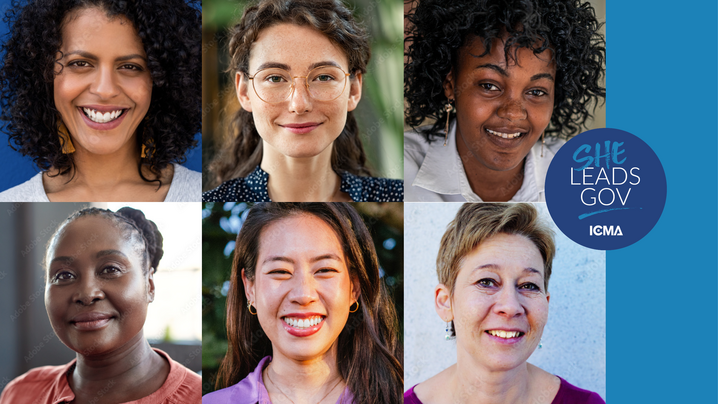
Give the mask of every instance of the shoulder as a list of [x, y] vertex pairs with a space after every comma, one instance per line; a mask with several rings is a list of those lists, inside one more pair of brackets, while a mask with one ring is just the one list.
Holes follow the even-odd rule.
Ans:
[[200, 200], [201, 196], [202, 178], [200, 172], [196, 172], [178, 164], [174, 164], [174, 172], [168, 193], [165, 199], [165, 202], [196, 202]]
[[49, 201], [43, 187], [42, 178], [43, 173], [39, 173], [27, 181], [14, 187], [0, 193], [0, 202], [44, 202]]
[[[247, 375], [246, 377], [236, 384], [220, 390], [205, 395], [202, 399], [202, 404], [255, 404], [260, 401], [260, 391], [263, 387], [261, 377], [261, 372], [271, 359], [270, 357], [264, 357], [258, 364], [254, 371]], [[268, 394], [264, 391], [264, 397]]]
[[605, 401], [597, 393], [574, 386], [562, 378], [559, 377], [561, 384], [558, 392], [552, 404], [605, 404]]
[[405, 392], [404, 395], [404, 404], [423, 404], [418, 398], [414, 392], [414, 388], [417, 386], [415, 386]]
[[201, 377], [183, 365], [172, 359], [163, 351], [153, 347], [155, 352], [166, 359], [170, 365], [170, 371], [165, 381], [159, 390], [140, 400], [141, 403], [166, 402], [176, 404], [193, 404], [198, 402], [201, 396], [202, 382]]
[[202, 202], [270, 202], [267, 189], [269, 175], [258, 165], [249, 175], [229, 180], [223, 183], [217, 187], [202, 194]]
[[349, 194], [353, 201], [358, 202], [403, 202], [404, 196], [404, 181], [399, 179], [394, 179], [371, 177], [362, 177], [344, 172], [342, 178], [341, 190]]
[[456, 371], [456, 364], [451, 366], [412, 388], [412, 392], [416, 398], [416, 403], [442, 403], [446, 398], [446, 386], [451, 385], [451, 380]]
[[68, 371], [70, 364], [58, 366], [46, 366], [33, 369], [11, 381], [2, 392], [0, 399], [0, 403], [21, 403], [42, 402], [54, 399], [63, 396], [63, 391], [67, 392], [65, 388], [70, 389], [66, 382], [65, 373]]
[[404, 133], [404, 148], [405, 164], [406, 160], [417, 165], [420, 165], [424, 158], [430, 146], [426, 139], [426, 137], [414, 131], [408, 131]]

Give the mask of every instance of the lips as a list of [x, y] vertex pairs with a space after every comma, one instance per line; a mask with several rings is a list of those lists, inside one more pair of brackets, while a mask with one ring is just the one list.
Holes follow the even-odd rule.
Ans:
[[516, 329], [491, 329], [484, 332], [494, 341], [503, 344], [513, 344], [518, 342], [523, 339], [526, 334], [526, 332]]
[[325, 321], [326, 316], [318, 313], [291, 313], [282, 317], [282, 324], [285, 330], [290, 334], [297, 337], [306, 337], [314, 334], [321, 329]]
[[492, 129], [486, 128], [486, 132], [491, 135], [497, 137], [504, 139], [513, 139], [518, 138], [527, 133], [528, 131], [524, 129], [518, 128], [500, 128]]
[[77, 315], [70, 320], [71, 325], [78, 330], [83, 331], [92, 331], [104, 328], [108, 323], [114, 319], [113, 315], [107, 313], [95, 312], [85, 312]]
[[130, 109], [117, 106], [95, 105], [85, 105], [77, 108], [82, 119], [90, 128], [97, 130], [110, 130], [116, 128], [124, 119]]
[[280, 124], [280, 126], [289, 131], [295, 134], [305, 134], [310, 132], [318, 127], [323, 123], [315, 122], [306, 122], [304, 123], [298, 123]]

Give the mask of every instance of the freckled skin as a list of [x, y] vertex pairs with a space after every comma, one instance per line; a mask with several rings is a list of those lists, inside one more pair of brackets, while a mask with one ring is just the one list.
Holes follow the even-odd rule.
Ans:
[[[534, 243], [524, 236], [499, 234], [485, 241], [464, 259], [457, 278], [451, 305], [455, 326], [458, 357], [464, 356], [493, 371], [511, 370], [523, 365], [537, 347], [547, 320], [549, 296], [544, 287], [544, 269], [542, 257]], [[526, 333], [518, 344], [508, 345], [496, 343], [485, 331], [498, 329], [520, 329]], [[524, 268], [533, 268], [541, 273], [527, 272]]]
[[[239, 100], [245, 110], [252, 112], [255, 125], [265, 144], [265, 153], [272, 153], [295, 158], [307, 158], [331, 152], [333, 142], [341, 133], [345, 125], [348, 111], [354, 110], [361, 97], [361, 73], [348, 81], [343, 93], [337, 99], [330, 101], [318, 101], [312, 98], [307, 89], [303, 78], [296, 78], [294, 94], [286, 101], [275, 104], [266, 103], [257, 97], [250, 80], [243, 74], [237, 73], [235, 83]], [[312, 64], [320, 62], [334, 62], [346, 73], [350, 73], [347, 57], [341, 48], [329, 41], [327, 37], [312, 28], [286, 23], [282, 23], [263, 29], [252, 45], [249, 62], [249, 75], [254, 76], [261, 65], [272, 62], [288, 65], [292, 76], [306, 76]], [[293, 134], [280, 125], [306, 122], [321, 123], [319, 127], [308, 133], [302, 134]]]
[[[105, 154], [136, 148], [135, 131], [147, 113], [151, 102], [152, 83], [143, 45], [132, 24], [120, 15], [109, 20], [105, 12], [97, 8], [86, 8], [70, 14], [67, 18], [72, 20], [64, 26], [62, 33], [62, 46], [60, 50], [65, 56], [59, 61], [64, 67], [54, 80], [54, 99], [63, 121], [69, 130], [74, 146], [80, 153]], [[108, 130], [95, 130], [85, 123], [78, 107], [87, 105], [108, 105], [129, 110], [118, 127]], [[140, 55], [127, 60], [116, 60], [127, 55]], [[74, 52], [83, 52], [91, 54], [97, 58], [87, 57]]]
[[[245, 290], [250, 301], [254, 302], [260, 324], [272, 343], [274, 363], [284, 357], [297, 361], [310, 361], [327, 355], [336, 357], [336, 340], [347, 322], [350, 305], [359, 298], [352, 284], [341, 245], [333, 230], [322, 220], [312, 215], [302, 214], [275, 221], [262, 230], [255, 278], [252, 282], [243, 275]], [[284, 329], [282, 317], [287, 313], [311, 312], [326, 315], [322, 328], [315, 334], [305, 337], [292, 336]], [[270, 257], [283, 257], [293, 260], [294, 264], [284, 261], [265, 261]], [[322, 259], [316, 262], [312, 259], [332, 254], [340, 259]]]
[[[67, 225], [48, 252], [48, 267], [45, 297], [45, 305], [53, 328], [61, 341], [71, 349], [85, 356], [104, 355], [121, 349], [127, 344], [143, 338], [142, 329], [146, 318], [148, 304], [154, 299], [154, 285], [143, 272], [141, 255], [135, 238], [129, 238], [108, 219], [94, 216], [85, 216], [77, 219]], [[101, 312], [112, 316], [107, 326], [99, 330], [87, 331], [78, 330], [71, 322], [74, 316], [88, 312]], [[97, 257], [99, 251], [119, 250], [123, 255], [115, 253]], [[61, 260], [52, 262], [59, 257], [71, 257], [72, 261]]]

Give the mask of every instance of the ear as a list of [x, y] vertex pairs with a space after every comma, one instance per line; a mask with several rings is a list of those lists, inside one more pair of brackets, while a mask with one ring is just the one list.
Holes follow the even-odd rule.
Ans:
[[443, 83], [444, 92], [445, 96], [449, 99], [456, 99], [455, 88], [455, 82], [453, 76], [453, 68], [447, 75]]
[[351, 292], [353, 300], [354, 301], [358, 301], [361, 295], [361, 288], [358, 280], [357, 279], [353, 279], [351, 283]]
[[243, 268], [241, 272], [242, 279], [244, 286], [245, 292], [245, 296], [246, 296], [248, 301], [251, 302], [255, 302], [254, 282], [248, 279], [245, 274], [245, 269]]
[[245, 74], [241, 72], [237, 72], [235, 78], [235, 83], [236, 93], [239, 101], [243, 109], [249, 112], [252, 112], [252, 108], [251, 101], [249, 97], [249, 92], [254, 90], [249, 90], [249, 86], [251, 85], [250, 81]]
[[550, 301], [550, 292], [547, 292], [546, 295], [546, 299], [548, 304]]
[[435, 307], [437, 314], [441, 317], [443, 321], [448, 322], [454, 320], [453, 312], [451, 306], [451, 298], [449, 290], [444, 284], [439, 284], [435, 289]]
[[155, 293], [155, 287], [153, 277], [152, 268], [150, 268], [147, 283], [147, 289], [148, 303], [150, 303], [154, 301]]
[[361, 98], [362, 90], [362, 86], [363, 78], [362, 73], [358, 72], [354, 74], [354, 78], [349, 80], [349, 93], [348, 106], [347, 111], [353, 111], [357, 106]]

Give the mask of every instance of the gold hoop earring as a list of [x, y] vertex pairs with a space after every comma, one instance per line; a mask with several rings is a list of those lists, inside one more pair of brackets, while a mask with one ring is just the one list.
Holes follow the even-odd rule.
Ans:
[[543, 159], [544, 155], [544, 147], [545, 143], [544, 134], [546, 132], [542, 132], [541, 137], [542, 144], [541, 149], [541, 156]]
[[445, 139], [444, 146], [448, 145], [447, 144], [449, 127], [450, 118], [450, 114], [453, 109], [453, 105], [452, 104], [454, 100], [450, 98], [444, 108], [447, 114], [446, 126], [445, 131]]
[[64, 154], [70, 154], [76, 151], [70, 137], [69, 132], [66, 126], [60, 117], [58, 116], [57, 126], [57, 130], [61, 145], [61, 152]]
[[253, 313], [251, 309], [252, 307], [252, 303], [248, 301], [247, 304], [247, 308], [250, 313], [250, 314], [255, 315], [257, 314], [256, 307], [254, 312]]
[[[359, 305], [358, 301], [356, 301], [350, 306], [350, 308], [349, 312], [352, 313], [356, 312], [358, 310], [359, 306]], [[353, 307], [355, 302], [356, 306], [357, 307], [353, 310], [351, 309], [352, 305]]]

